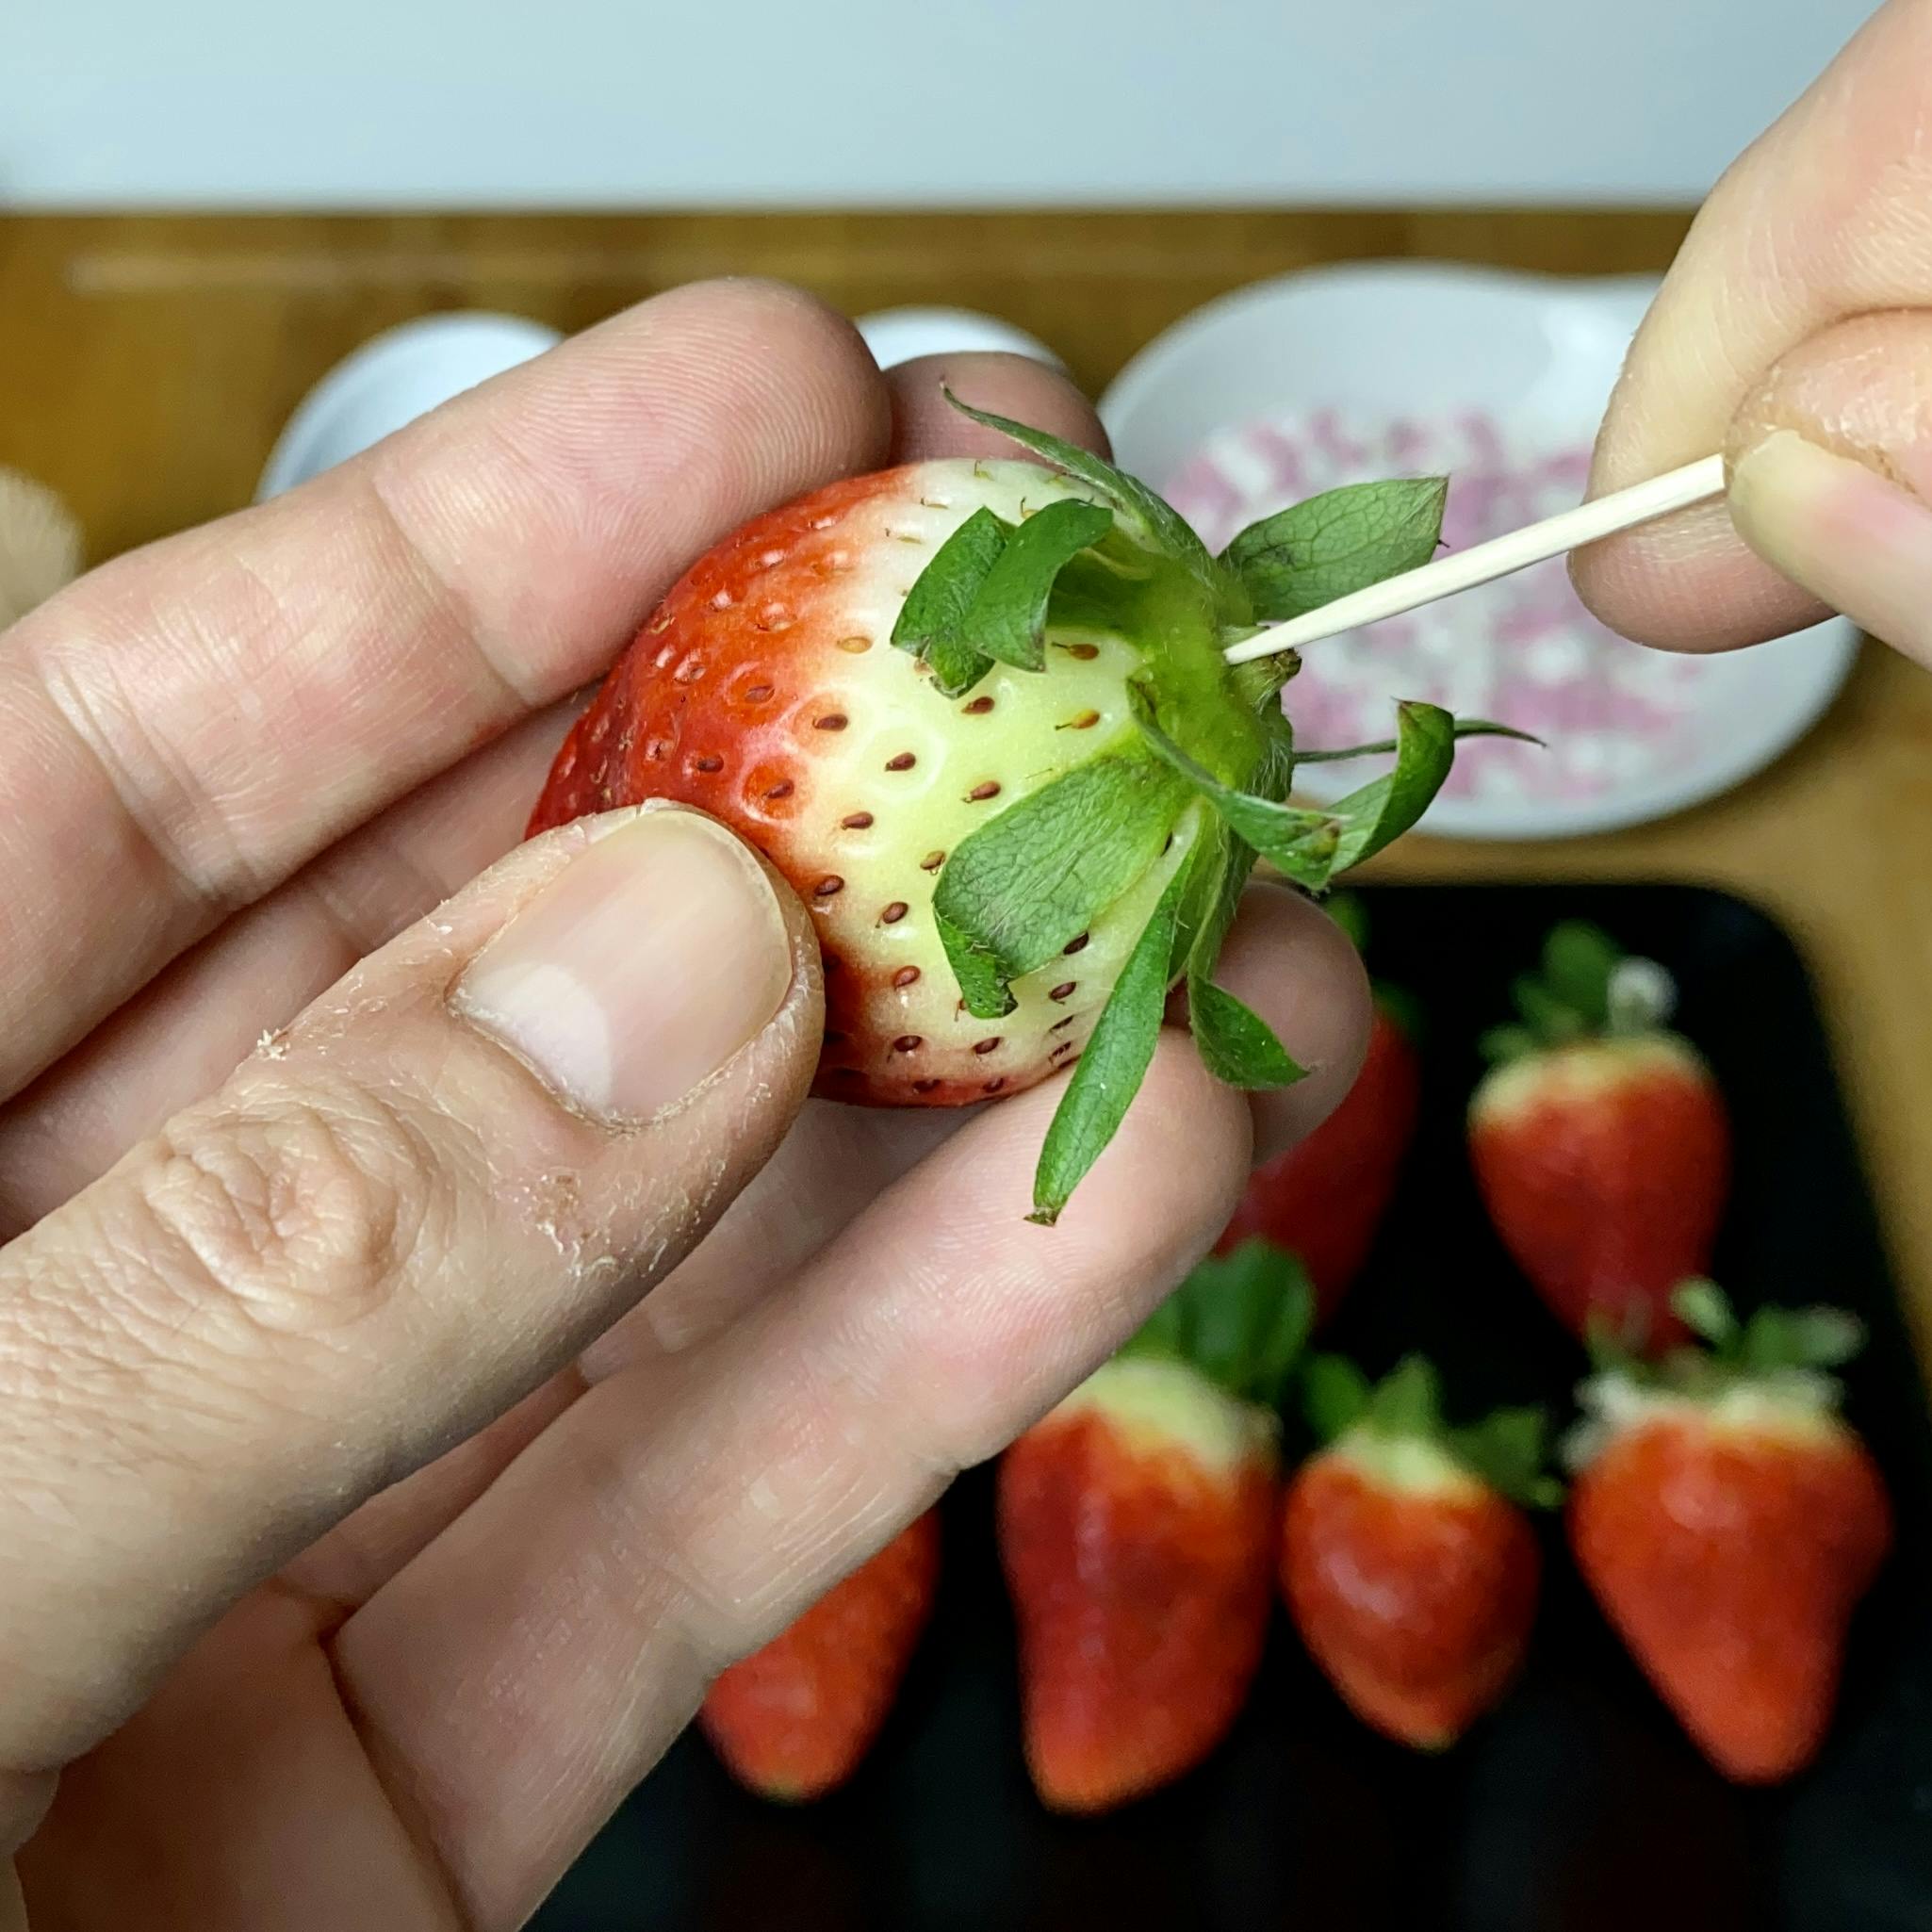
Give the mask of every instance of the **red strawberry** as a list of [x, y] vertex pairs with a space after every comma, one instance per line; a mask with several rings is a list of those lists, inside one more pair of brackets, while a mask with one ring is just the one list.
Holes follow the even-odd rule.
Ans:
[[698, 1718], [714, 1749], [739, 1779], [755, 1792], [779, 1801], [806, 1801], [827, 1793], [851, 1777], [883, 1725], [934, 1605], [941, 1550], [938, 1514], [929, 1511], [824, 1596], [775, 1640], [723, 1673], [711, 1687]]
[[1310, 1385], [1319, 1427], [1334, 1439], [1298, 1471], [1287, 1490], [1279, 1567], [1285, 1598], [1311, 1654], [1355, 1714], [1384, 1735], [1427, 1750], [1446, 1747], [1501, 1696], [1523, 1659], [1535, 1613], [1542, 1559], [1531, 1524], [1512, 1498], [1540, 1505], [1555, 1500], [1556, 1484], [1542, 1474], [1544, 1418], [1534, 1410], [1498, 1411], [1474, 1429], [1449, 1430], [1442, 1422], [1433, 1370], [1412, 1356], [1372, 1393], [1352, 1366], [1333, 1357], [1315, 1364]]
[[965, 410], [1051, 463], [932, 461], [837, 483], [753, 521], [696, 563], [649, 619], [565, 744], [530, 824], [532, 834], [586, 812], [663, 796], [705, 809], [760, 846], [814, 911], [828, 983], [821, 1091], [876, 1105], [951, 1105], [1018, 1091], [1075, 1062], [1094, 1039], [1101, 1066], [1071, 1084], [1036, 1187], [1037, 1218], [1050, 1220], [1117, 1126], [1153, 1051], [1169, 987], [1185, 977], [1202, 1053], [1218, 1075], [1242, 1086], [1282, 1085], [1299, 1072], [1260, 1020], [1210, 983], [1222, 934], [1258, 848], [1290, 877], [1317, 889], [1410, 826], [1449, 770], [1457, 726], [1433, 706], [1401, 707], [1397, 784], [1375, 783], [1322, 812], [1286, 807], [1291, 745], [1275, 697], [1293, 659], [1227, 665], [1222, 649], [1282, 616], [1428, 556], [1440, 525], [1440, 482], [1360, 485], [1268, 519], [1214, 559], [1169, 505], [1095, 457], [1018, 424]]
[[1269, 1611], [1271, 1556], [1279, 1497], [1278, 1422], [1271, 1404], [1306, 1333], [1311, 1299], [1295, 1265], [1256, 1243], [1231, 1259], [1206, 1261], [1132, 1344], [1010, 1449], [998, 1468], [998, 1538], [1018, 1623], [1026, 1756], [1038, 1793], [1056, 1810], [1100, 1812], [1179, 1777], [1213, 1749], [1238, 1714], [1261, 1656]]
[[1420, 1105], [1420, 1066], [1413, 1040], [1413, 1022], [1405, 996], [1381, 985], [1365, 1060], [1353, 1087], [1327, 1120], [1296, 1146], [1257, 1169], [1216, 1252], [1226, 1253], [1252, 1237], [1262, 1239], [1301, 1258], [1315, 1289], [1318, 1325], [1332, 1316], [1363, 1266], [1395, 1191], [1402, 1161], [1415, 1134]]
[[1891, 1511], [1882, 1477], [1861, 1439], [1838, 1414], [1839, 1386], [1825, 1370], [1849, 1358], [1860, 1343], [1857, 1321], [1833, 1310], [1760, 1309], [1742, 1329], [1721, 1295], [1706, 1282], [1679, 1293], [1678, 1312], [1715, 1347], [1682, 1351], [1657, 1368], [1612, 1366], [1579, 1391], [1589, 1417], [1573, 1437], [1568, 1533], [1580, 1569], [1641, 1667], [1705, 1755], [1728, 1777], [1744, 1783], [1776, 1783], [1805, 1767], [1817, 1753], [1830, 1723], [1850, 1617], [1891, 1546]]
[[1553, 1311], [1580, 1336], [1595, 1320], [1629, 1341], [1658, 1350], [1686, 1334], [1669, 1307], [1672, 1291], [1707, 1269], [1729, 1180], [1727, 1111], [1709, 1068], [1690, 1043], [1660, 1026], [1672, 994], [1668, 978], [1651, 962], [1625, 958], [1606, 935], [1586, 925], [1555, 927], [1545, 947], [1543, 978], [1524, 976], [1514, 990], [1523, 1024], [1497, 1029], [1483, 1043], [1496, 1064], [1476, 1090], [1469, 1115], [1469, 1150], [1479, 1187], [1502, 1241]]

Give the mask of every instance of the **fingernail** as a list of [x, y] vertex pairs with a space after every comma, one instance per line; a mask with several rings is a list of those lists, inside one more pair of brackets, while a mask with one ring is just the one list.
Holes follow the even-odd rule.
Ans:
[[565, 1102], [590, 1115], [617, 1119], [649, 1117], [681, 1099], [725, 1064], [777, 1015], [792, 980], [791, 949], [774, 890], [750, 852], [727, 831], [694, 813], [655, 809], [615, 827], [586, 848], [485, 947], [456, 984], [450, 1000], [457, 1013], [516, 1052]]
[[1795, 432], [1779, 430], [1745, 452], [1734, 466], [1730, 496], [1731, 516], [1744, 539], [1777, 570], [1875, 635], [1922, 659], [1932, 653], [1932, 512], [1924, 501], [1871, 467], [1812, 443]]

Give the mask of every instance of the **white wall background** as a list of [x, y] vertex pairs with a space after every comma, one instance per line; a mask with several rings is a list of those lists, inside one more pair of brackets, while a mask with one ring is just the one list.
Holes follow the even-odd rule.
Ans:
[[0, 205], [684, 205], [1688, 200], [1701, 193], [1734, 153], [1799, 93], [1872, 8], [1870, 0], [0, 0]]

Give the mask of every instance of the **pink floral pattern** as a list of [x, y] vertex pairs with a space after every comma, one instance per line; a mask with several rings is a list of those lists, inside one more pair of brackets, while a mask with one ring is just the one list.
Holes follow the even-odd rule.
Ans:
[[[1298, 740], [1313, 748], [1386, 737], [1392, 698], [1417, 697], [1515, 726], [1546, 740], [1546, 749], [1498, 739], [1465, 743], [1445, 793], [1454, 797], [1590, 799], [1695, 757], [1706, 661], [1646, 650], [1615, 636], [1584, 610], [1560, 559], [1415, 612], [1312, 647], [1290, 694]], [[1169, 482], [1165, 494], [1216, 551], [1249, 523], [1321, 491], [1351, 482], [1395, 475], [1448, 474], [1451, 480], [1444, 527], [1445, 545], [1460, 549], [1576, 504], [1587, 484], [1588, 450], [1554, 447], [1482, 412], [1383, 420], [1327, 408], [1218, 433]]]

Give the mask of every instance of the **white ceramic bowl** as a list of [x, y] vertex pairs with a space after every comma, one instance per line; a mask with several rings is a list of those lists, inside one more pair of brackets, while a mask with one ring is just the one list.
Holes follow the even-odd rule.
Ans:
[[1057, 368], [1064, 364], [1043, 342], [998, 318], [964, 309], [934, 307], [901, 307], [860, 317], [855, 324], [882, 370], [922, 356], [974, 351], [998, 351], [1028, 356]]
[[257, 500], [265, 500], [349, 458], [457, 395], [543, 352], [562, 339], [558, 331], [525, 318], [483, 312], [453, 312], [419, 318], [370, 338], [326, 374], [300, 403], [275, 444], [257, 488]]
[[[1099, 410], [1122, 467], [1165, 489], [1210, 435], [1241, 423], [1318, 407], [1394, 418], [1476, 409], [1554, 447], [1592, 439], [1632, 334], [1658, 285], [1653, 277], [1576, 281], [1427, 263], [1391, 262], [1311, 270], [1252, 286], [1198, 309], [1140, 352], [1102, 399]], [[1663, 817], [1725, 792], [1775, 760], [1820, 716], [1842, 684], [1858, 648], [1855, 627], [1837, 620], [1790, 638], [1712, 661], [1699, 681], [1698, 709], [1725, 721], [1694, 758], [1598, 796], [1570, 799], [1438, 798], [1423, 822], [1429, 831], [1469, 838], [1523, 839], [1600, 832]], [[1305, 767], [1303, 791], [1318, 800], [1362, 782], [1358, 766]]]

